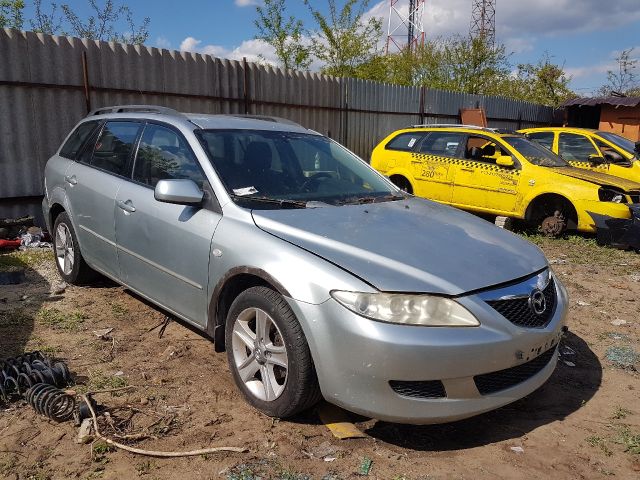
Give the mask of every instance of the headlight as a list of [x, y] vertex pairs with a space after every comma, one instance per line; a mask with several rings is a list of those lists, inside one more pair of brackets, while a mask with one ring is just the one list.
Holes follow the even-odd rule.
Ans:
[[600, 201], [619, 203], [627, 203], [625, 196], [622, 192], [617, 191], [610, 188], [603, 187], [599, 189], [598, 193]]
[[453, 300], [447, 298], [429, 295], [417, 295], [374, 293], [367, 293], [343, 291], [332, 291], [331, 294], [334, 299], [353, 312], [364, 317], [385, 322], [402, 324], [441, 327], [474, 327], [480, 325], [479, 321], [465, 308]]

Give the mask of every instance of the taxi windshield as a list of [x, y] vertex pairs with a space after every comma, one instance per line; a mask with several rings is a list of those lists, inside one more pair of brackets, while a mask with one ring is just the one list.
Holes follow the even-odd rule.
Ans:
[[541, 145], [522, 136], [503, 136], [501, 139], [507, 143], [516, 150], [530, 162], [535, 165], [547, 167], [566, 167], [571, 165], [560, 157]]

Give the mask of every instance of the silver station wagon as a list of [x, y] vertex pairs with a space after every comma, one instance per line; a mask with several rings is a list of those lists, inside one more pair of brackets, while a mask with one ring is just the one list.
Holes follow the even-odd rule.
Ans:
[[76, 284], [88, 282], [98, 271], [211, 337], [217, 351], [226, 351], [231, 375], [249, 403], [269, 416], [288, 417], [314, 405], [321, 397], [345, 409], [378, 419], [406, 423], [440, 423], [469, 417], [518, 400], [541, 386], [553, 372], [567, 308], [567, 294], [537, 246], [470, 214], [404, 193], [337, 142], [291, 122], [276, 118], [224, 115], [184, 114], [158, 106], [117, 106], [93, 111], [77, 125], [46, 166], [44, 213], [53, 236], [58, 270], [66, 281]]

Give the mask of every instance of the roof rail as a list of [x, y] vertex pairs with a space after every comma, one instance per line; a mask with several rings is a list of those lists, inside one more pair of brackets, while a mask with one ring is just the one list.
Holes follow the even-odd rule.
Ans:
[[495, 128], [487, 127], [483, 127], [475, 125], [459, 124], [419, 124], [417, 125], [412, 125], [406, 128], [425, 128], [434, 127], [439, 128], [437, 127], [452, 128], [462, 128], [475, 129], [487, 131], [495, 131]]
[[241, 118], [260, 120], [291, 125], [300, 127], [305, 128], [300, 124], [285, 118], [274, 116], [261, 115], [245, 114], [231, 114], [230, 116]]
[[176, 116], [185, 116], [182, 113], [168, 107], [152, 105], [120, 105], [118, 106], [111, 106], [98, 108], [91, 111], [87, 116], [91, 116], [112, 113], [153, 113]]

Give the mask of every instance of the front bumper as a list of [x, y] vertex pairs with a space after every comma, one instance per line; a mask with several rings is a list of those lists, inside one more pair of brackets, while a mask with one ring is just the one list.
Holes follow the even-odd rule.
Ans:
[[[566, 291], [556, 279], [557, 304], [553, 316], [545, 328], [525, 329], [510, 323], [476, 295], [459, 298], [459, 302], [475, 314], [482, 324], [478, 328], [442, 328], [398, 325], [372, 321], [354, 314], [331, 299], [320, 305], [313, 305], [288, 299], [304, 330], [312, 353], [321, 389], [325, 399], [350, 411], [377, 419], [401, 423], [422, 424], [444, 423], [470, 417], [499, 407], [520, 399], [540, 387], [551, 375], [557, 362], [557, 347], [565, 320], [567, 304]], [[494, 393], [481, 395], [473, 376], [506, 370], [526, 363], [545, 351], [551, 356], [547, 364], [521, 383]], [[443, 398], [417, 398], [398, 394], [390, 385], [390, 381], [411, 382], [441, 381], [447, 395]]]
[[632, 217], [627, 219], [616, 218], [596, 213], [591, 211], [587, 212], [593, 219], [596, 225], [596, 238], [598, 243], [602, 245], [609, 245], [613, 247], [624, 249], [632, 248], [636, 250], [640, 250], [640, 204], [628, 205]]

